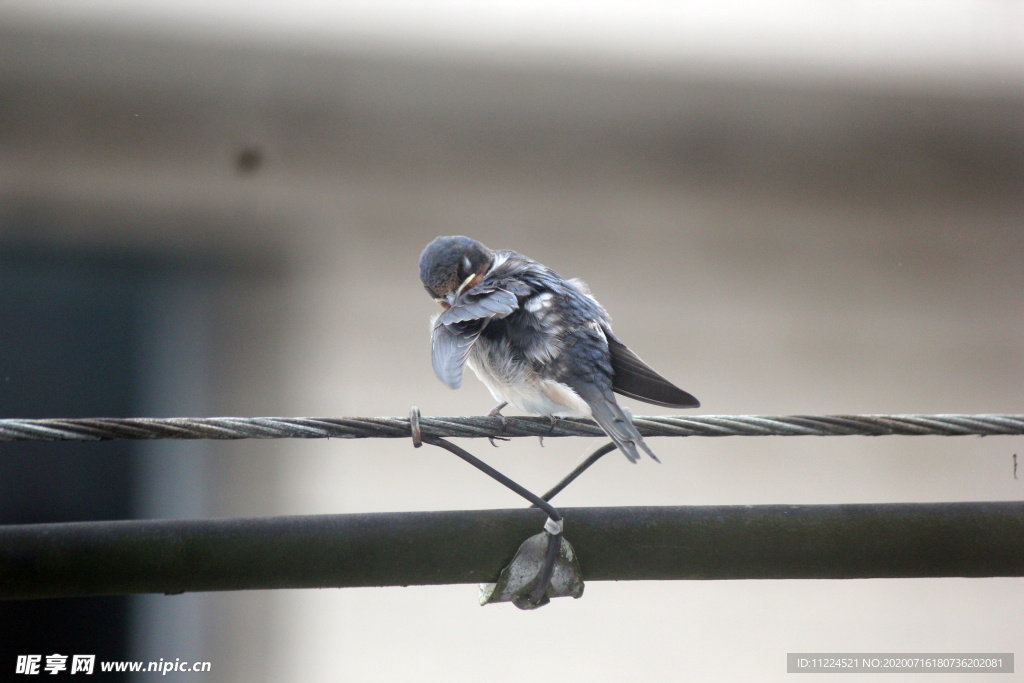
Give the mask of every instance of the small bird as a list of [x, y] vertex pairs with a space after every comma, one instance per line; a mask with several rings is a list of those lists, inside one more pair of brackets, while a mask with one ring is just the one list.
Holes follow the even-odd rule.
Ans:
[[460, 387], [464, 364], [470, 367], [499, 403], [489, 414], [494, 418], [508, 403], [526, 413], [551, 417], [592, 417], [632, 463], [639, 460], [638, 447], [659, 461], [614, 398], [613, 392], [653, 404], [676, 408], [699, 408], [699, 401], [661, 376], [640, 359], [613, 334], [609, 316], [580, 279], [565, 280], [553, 270], [511, 250], [492, 251], [479, 242], [464, 236], [437, 237], [423, 250], [418, 263], [423, 286], [444, 310], [432, 320], [432, 366], [439, 379], [452, 389]]

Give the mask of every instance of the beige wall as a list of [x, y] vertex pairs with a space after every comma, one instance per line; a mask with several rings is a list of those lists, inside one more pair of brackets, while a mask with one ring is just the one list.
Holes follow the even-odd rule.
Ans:
[[[435, 307], [419, 285], [416, 261], [422, 247], [437, 234], [468, 234], [495, 248], [513, 248], [588, 284], [613, 316], [616, 331], [639, 355], [702, 400], [701, 414], [1021, 412], [1024, 373], [1022, 145], [1017, 94], [970, 101], [944, 95], [669, 78], [417, 64], [367, 58], [222, 53], [164, 43], [150, 78], [128, 57], [110, 73], [67, 59], [83, 72], [66, 80], [25, 67], [5, 105], [0, 172], [5, 240], [203, 254], [231, 267], [221, 292], [213, 413], [402, 416], [415, 404], [425, 415], [483, 414], [494, 402], [474, 378], [454, 393], [436, 381], [430, 369], [428, 319]], [[217, 680], [662, 680], [783, 680], [786, 651], [1024, 651], [1024, 584], [1018, 579], [592, 583], [582, 601], [559, 601], [536, 613], [475, 605], [475, 587], [286, 591], [208, 596]], [[559, 497], [573, 506], [1020, 500], [1024, 483], [1011, 475], [1019, 438], [653, 439], [663, 465], [609, 457]], [[399, 441], [228, 443], [216, 455], [213, 510], [221, 516], [520, 507], [516, 497], [446, 453]], [[524, 439], [495, 448], [474, 440], [467, 447], [529, 488], [545, 489], [601, 441]], [[238, 149], [257, 144], [266, 160], [254, 175], [239, 175], [232, 165]], [[202, 61], [213, 54], [193, 89], [171, 77], [175, 67]], [[117, 54], [147, 53], [145, 42], [122, 45]], [[668, 412], [627, 400], [636, 415]], [[49, 129], [32, 117], [51, 104]]]

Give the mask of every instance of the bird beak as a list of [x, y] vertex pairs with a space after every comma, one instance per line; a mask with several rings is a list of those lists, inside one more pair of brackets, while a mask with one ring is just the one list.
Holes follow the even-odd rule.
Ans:
[[464, 289], [477, 277], [477, 273], [472, 273], [465, 279], [455, 292], [454, 299], [460, 296]]

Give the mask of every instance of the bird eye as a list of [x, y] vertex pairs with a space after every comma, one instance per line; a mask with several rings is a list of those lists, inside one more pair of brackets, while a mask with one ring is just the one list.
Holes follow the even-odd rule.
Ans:
[[467, 256], [463, 256], [460, 263], [463, 273], [468, 273], [471, 271], [472, 265], [470, 261]]

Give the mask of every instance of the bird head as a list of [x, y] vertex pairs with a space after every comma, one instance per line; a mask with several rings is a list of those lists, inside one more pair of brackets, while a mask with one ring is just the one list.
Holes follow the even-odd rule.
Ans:
[[494, 252], [475, 240], [462, 236], [447, 236], [434, 239], [423, 251], [419, 260], [420, 277], [427, 292], [444, 308], [449, 308], [460, 295], [480, 282], [491, 266], [494, 260]]

